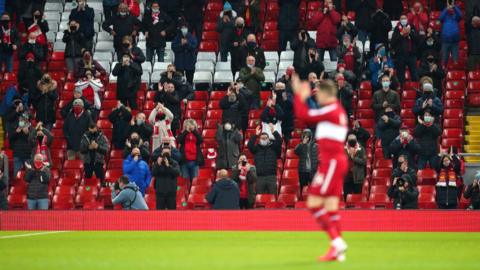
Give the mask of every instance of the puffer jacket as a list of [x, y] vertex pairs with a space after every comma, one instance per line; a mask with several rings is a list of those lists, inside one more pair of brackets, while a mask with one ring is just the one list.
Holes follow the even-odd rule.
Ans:
[[[317, 170], [318, 162], [318, 150], [316, 142], [311, 138], [310, 143], [306, 144], [301, 143], [296, 146], [294, 152], [299, 158], [299, 163], [298, 170], [299, 172], [308, 173], [314, 174]], [[311, 134], [310, 130], [308, 134]]]
[[[42, 122], [46, 124], [54, 124], [56, 120], [56, 115], [55, 108], [56, 102], [58, 98], [57, 87], [57, 82], [51, 79], [51, 82], [47, 84], [43, 83], [40, 80], [37, 84], [37, 88], [32, 94], [30, 98], [33, 105], [36, 111], [36, 120]], [[42, 91], [47, 91], [49, 92], [42, 93]]]
[[66, 44], [65, 51], [65, 57], [81, 57], [82, 55], [82, 48], [86, 47], [85, 46], [84, 44], [85, 38], [84, 33], [79, 31], [71, 32], [69, 30], [65, 30], [64, 33], [62, 40]]
[[439, 18], [440, 22], [442, 23], [441, 36], [442, 41], [445, 42], [452, 43], [459, 42], [460, 38], [460, 29], [458, 23], [462, 18], [462, 14], [460, 9], [456, 6], [453, 7], [454, 14], [449, 14], [448, 10], [447, 8], [443, 10]]
[[261, 146], [260, 144], [256, 144], [257, 136], [255, 135], [250, 137], [248, 144], [248, 148], [250, 152], [254, 154], [254, 159], [255, 165], [257, 169], [257, 176], [267, 176], [276, 175], [277, 171], [277, 159], [281, 157], [281, 152], [282, 138], [279, 133], [275, 131], [273, 134], [275, 138], [273, 142], [266, 146]]
[[48, 187], [51, 175], [50, 171], [47, 167], [43, 167], [43, 170], [27, 169], [25, 175], [25, 180], [28, 184], [27, 191], [27, 199], [33, 200], [40, 199], [48, 199]]
[[148, 164], [140, 158], [136, 162], [130, 154], [126, 159], [123, 160], [123, 173], [129, 177], [130, 182], [134, 182], [139, 188], [142, 194], [145, 195], [145, 189], [149, 186], [151, 179], [151, 173]]
[[152, 168], [152, 177], [155, 177], [155, 189], [156, 193], [160, 193], [175, 192], [177, 189], [177, 178], [180, 174], [180, 168], [178, 163], [174, 159], [169, 158], [169, 166], [160, 165], [155, 161]]
[[[94, 153], [94, 157], [93, 164], [98, 164], [96, 163], [105, 164], [105, 155], [107, 154], [109, 146], [108, 140], [104, 134], [100, 131], [97, 131], [96, 134], [91, 134], [87, 131], [83, 136], [81, 140], [80, 147], [80, 151], [83, 155], [83, 160], [84, 164], [92, 164], [92, 158], [91, 154]], [[98, 144], [98, 148], [94, 150], [89, 150], [89, 146], [93, 140]]]

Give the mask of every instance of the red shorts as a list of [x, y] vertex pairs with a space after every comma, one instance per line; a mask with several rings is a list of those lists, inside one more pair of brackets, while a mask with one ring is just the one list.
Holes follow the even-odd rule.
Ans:
[[321, 163], [313, 180], [308, 192], [309, 194], [323, 197], [327, 197], [334, 196], [341, 197], [342, 195], [344, 178], [347, 172], [348, 168], [348, 161], [345, 155], [339, 155], [334, 158], [322, 159]]

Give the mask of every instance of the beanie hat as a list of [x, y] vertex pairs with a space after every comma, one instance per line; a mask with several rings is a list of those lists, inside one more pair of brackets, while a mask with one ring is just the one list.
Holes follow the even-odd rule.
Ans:
[[73, 106], [79, 106], [84, 107], [84, 102], [80, 99], [75, 99], [73, 102]]
[[232, 9], [232, 8], [231, 4], [227, 1], [227, 3], [226, 1], [223, 7], [223, 11], [231, 11]]

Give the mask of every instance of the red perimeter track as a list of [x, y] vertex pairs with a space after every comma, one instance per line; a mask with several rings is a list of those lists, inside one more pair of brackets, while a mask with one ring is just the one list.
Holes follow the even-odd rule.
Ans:
[[[197, 211], [10, 211], [0, 212], [0, 230], [72, 230], [76, 231], [91, 230], [135, 230], [166, 231], [210, 231], [214, 230], [223, 231], [318, 231], [318, 227], [306, 210], [262, 210], [240, 211]], [[347, 231], [399, 231], [422, 232], [480, 232], [480, 211], [449, 211], [427, 210], [414, 211], [378, 210], [347, 210], [341, 212], [342, 218], [342, 227]]]

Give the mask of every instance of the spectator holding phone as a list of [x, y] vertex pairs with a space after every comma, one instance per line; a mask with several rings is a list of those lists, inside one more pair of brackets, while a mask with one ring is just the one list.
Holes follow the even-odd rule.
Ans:
[[176, 208], [176, 200], [177, 182], [177, 178], [180, 174], [180, 168], [178, 163], [172, 158], [171, 153], [171, 149], [168, 147], [163, 147], [161, 155], [156, 160], [152, 166], [152, 175], [155, 179], [156, 203], [156, 209], [159, 210], [166, 210], [164, 209], [175, 210]]
[[418, 189], [412, 182], [412, 180], [408, 174], [404, 174], [399, 178], [395, 178], [392, 185], [389, 187], [387, 195], [393, 200], [394, 208], [398, 210], [403, 209], [418, 209], [418, 199], [419, 193]]

